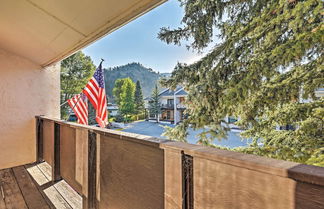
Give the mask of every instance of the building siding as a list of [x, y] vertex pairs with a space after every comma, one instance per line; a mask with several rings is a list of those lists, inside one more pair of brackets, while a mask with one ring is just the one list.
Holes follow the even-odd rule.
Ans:
[[35, 161], [36, 157], [35, 122], [35, 115], [44, 115], [59, 118], [60, 114], [60, 64], [58, 63], [45, 69], [24, 58], [0, 49], [0, 169], [11, 167], [28, 163]]

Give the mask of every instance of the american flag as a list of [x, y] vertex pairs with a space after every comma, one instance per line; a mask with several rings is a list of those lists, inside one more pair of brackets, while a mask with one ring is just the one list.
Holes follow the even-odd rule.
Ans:
[[78, 123], [86, 125], [88, 125], [88, 104], [86, 96], [82, 93], [74, 96], [70, 99], [69, 98], [68, 103], [74, 112], [78, 119]]
[[96, 70], [93, 76], [88, 83], [84, 89], [83, 92], [88, 98], [93, 106], [96, 110], [96, 120], [99, 125], [103, 128], [107, 126], [108, 122], [107, 106], [107, 102], [104, 83], [104, 77], [102, 67], [102, 61]]

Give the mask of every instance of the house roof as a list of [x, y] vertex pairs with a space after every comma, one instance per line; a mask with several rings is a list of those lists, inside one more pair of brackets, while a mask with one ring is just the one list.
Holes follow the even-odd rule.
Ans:
[[[159, 95], [160, 97], [167, 96], [174, 96], [175, 91], [176, 92], [176, 96], [185, 96], [189, 94], [184, 90], [182, 86], [178, 86], [175, 90], [171, 90], [170, 88], [166, 88], [161, 91]], [[144, 98], [145, 101], [149, 101], [153, 98], [149, 97]]]
[[182, 89], [175, 94], [177, 95], [184, 95], [185, 96], [189, 94], [183, 89]]
[[182, 86], [178, 86], [175, 90], [172, 90], [169, 88], [162, 91], [161, 92], [159, 95], [162, 97], [165, 96], [174, 96], [174, 94], [177, 95], [188, 95], [188, 93], [184, 90]]
[[43, 67], [48, 66], [63, 59], [111, 32], [167, 0], [122, 0], [118, 1], [112, 0], [57, 0], [53, 1], [45, 0], [23, 0], [19, 1], [9, 0], [7, 1], [1, 1], [0, 12], [0, 48], [27, 59]]

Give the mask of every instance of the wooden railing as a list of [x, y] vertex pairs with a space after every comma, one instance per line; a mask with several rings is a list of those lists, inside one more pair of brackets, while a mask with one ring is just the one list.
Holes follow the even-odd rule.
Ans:
[[120, 209], [211, 209], [217, 208], [268, 209], [288, 209], [303, 208], [307, 209], [324, 208], [324, 168], [277, 160], [251, 155], [177, 142], [158, 139], [150, 137], [105, 129], [96, 128], [44, 117], [36, 117], [37, 124], [38, 160], [48, 162], [52, 167], [53, 182], [63, 179], [73, 187], [83, 197], [83, 208]]

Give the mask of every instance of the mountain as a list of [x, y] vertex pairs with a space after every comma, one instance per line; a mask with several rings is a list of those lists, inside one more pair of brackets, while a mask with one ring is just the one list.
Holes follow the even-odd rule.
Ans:
[[113, 101], [113, 96], [112, 91], [114, 87], [115, 80], [119, 79], [120, 78], [127, 78], [127, 77], [131, 78], [133, 82], [137, 82], [138, 79], [140, 81], [144, 97], [146, 97], [150, 96], [153, 88], [157, 82], [161, 77], [169, 76], [169, 74], [167, 73], [160, 74], [160, 73], [154, 71], [150, 68], [144, 67], [142, 64], [138, 63], [130, 63], [125, 65], [107, 69], [104, 69], [105, 83], [106, 90], [108, 97], [108, 101]]

